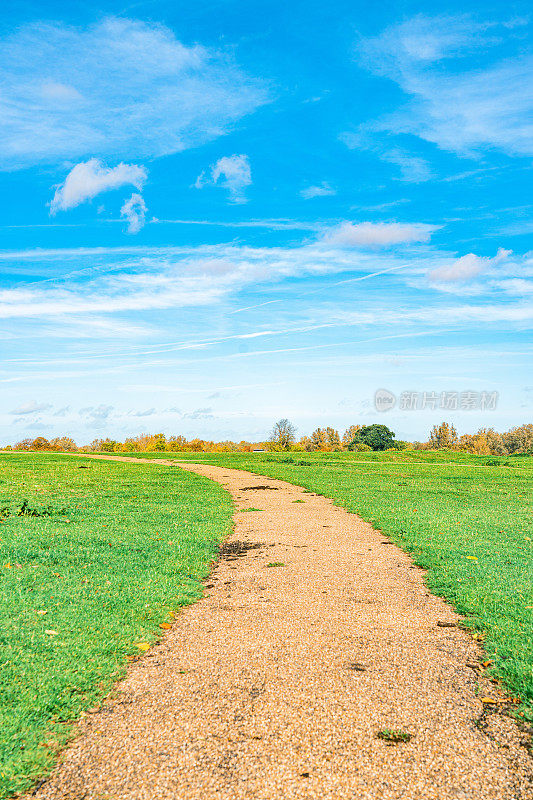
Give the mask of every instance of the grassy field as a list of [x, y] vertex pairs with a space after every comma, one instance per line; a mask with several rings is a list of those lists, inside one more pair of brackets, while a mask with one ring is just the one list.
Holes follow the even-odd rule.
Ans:
[[98, 702], [124, 672], [128, 657], [140, 653], [161, 636], [174, 611], [202, 596], [202, 583], [221, 538], [231, 531], [232, 504], [228, 494], [217, 484], [182, 471], [134, 464], [110, 463], [59, 455], [0, 454], [0, 798], [25, 790], [54, 763], [56, 753], [69, 736], [71, 724], [84, 709]]
[[[490, 671], [504, 681], [511, 694], [520, 696], [524, 702], [520, 713], [533, 722], [533, 547], [532, 512], [533, 458], [476, 456], [460, 453], [407, 451], [394, 453], [252, 454], [207, 454], [175, 453], [175, 459], [217, 464], [243, 469], [289, 481], [331, 498], [340, 506], [357, 513], [380, 529], [402, 548], [410, 553], [417, 564], [428, 569], [427, 583], [434, 592], [446, 598], [466, 619], [467, 624], [483, 642], [488, 655], [494, 662]], [[143, 457], [168, 457], [173, 455], [152, 453]]]

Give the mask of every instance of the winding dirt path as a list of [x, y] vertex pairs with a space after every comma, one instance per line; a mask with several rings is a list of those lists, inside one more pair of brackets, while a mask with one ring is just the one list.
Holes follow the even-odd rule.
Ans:
[[[207, 582], [205, 598], [180, 613], [164, 641], [131, 666], [126, 677], [98, 711], [81, 721], [79, 738], [67, 749], [54, 775], [32, 796], [42, 800], [293, 800], [532, 800], [533, 792], [532, 762], [522, 741], [526, 738], [510, 720], [479, 700], [477, 665], [482, 655], [471, 638], [459, 628], [439, 625], [459, 619], [444, 601], [428, 593], [423, 572], [377, 530], [325, 499], [286, 483], [231, 469], [180, 463], [181, 467], [221, 482], [236, 499], [235, 532], [229, 541], [261, 545], [222, 560]], [[413, 735], [409, 741], [391, 745], [376, 735], [389, 728]], [[485, 682], [480, 695], [504, 699], [496, 686]], [[144, 462], [147, 467], [161, 468], [173, 462]]]

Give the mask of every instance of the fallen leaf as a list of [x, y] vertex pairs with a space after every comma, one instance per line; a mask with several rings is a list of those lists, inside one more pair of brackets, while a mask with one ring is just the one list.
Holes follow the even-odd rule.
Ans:
[[476, 560], [477, 562], [478, 558], [477, 557], [471, 556], [466, 556], [467, 559], [472, 560]]
[[52, 629], [46, 629], [45, 632], [46, 634], [51, 635], [58, 635], [58, 632]]
[[167, 623], [164, 622], [159, 625], [160, 628], [167, 630], [167, 629], [171, 629], [171, 624]]
[[498, 701], [492, 698], [484, 697], [480, 698], [479, 698], [482, 703], [487, 704], [496, 704], [499, 702]]
[[39, 615], [44, 615], [48, 613], [48, 611], [46, 610], [38, 610], [35, 612]]
[[141, 642], [136, 645], [141, 651], [146, 651], [150, 648], [150, 644], [145, 642]]

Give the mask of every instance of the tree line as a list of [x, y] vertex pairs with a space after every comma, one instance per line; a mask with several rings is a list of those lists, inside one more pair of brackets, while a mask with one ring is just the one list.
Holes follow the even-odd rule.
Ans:
[[453, 423], [444, 422], [434, 426], [427, 442], [409, 442], [396, 439], [394, 432], [384, 425], [351, 425], [342, 433], [330, 426], [316, 428], [312, 433], [297, 439], [297, 428], [287, 419], [281, 419], [273, 427], [267, 440], [258, 442], [225, 440], [217, 442], [198, 438], [188, 439], [182, 435], [167, 436], [163, 433], [147, 434], [126, 438], [124, 442], [109, 438], [94, 439], [89, 445], [78, 447], [72, 438], [65, 436], [48, 440], [42, 436], [24, 439], [13, 446], [6, 446], [4, 450], [30, 450], [56, 452], [111, 452], [124, 453], [147, 452], [252, 452], [256, 450], [290, 450], [310, 452], [355, 451], [377, 451], [410, 449], [421, 450], [455, 450], [481, 455], [494, 455], [533, 454], [533, 424], [525, 424], [500, 433], [491, 428], [482, 428], [473, 434], [458, 435]]

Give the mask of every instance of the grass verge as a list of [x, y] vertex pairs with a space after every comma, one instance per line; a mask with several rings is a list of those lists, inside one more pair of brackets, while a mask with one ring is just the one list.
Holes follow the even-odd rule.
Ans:
[[228, 494], [217, 484], [182, 470], [43, 454], [0, 454], [0, 799], [27, 789], [53, 765], [57, 753], [72, 733], [72, 724], [83, 710], [99, 702], [124, 673], [128, 656], [139, 654], [159, 639], [175, 611], [202, 596], [202, 580], [207, 574], [220, 542], [231, 530], [232, 503]]

